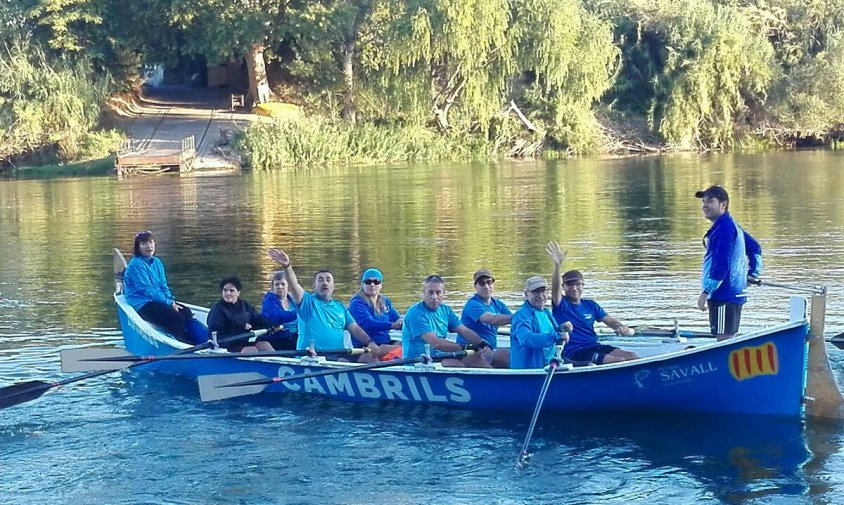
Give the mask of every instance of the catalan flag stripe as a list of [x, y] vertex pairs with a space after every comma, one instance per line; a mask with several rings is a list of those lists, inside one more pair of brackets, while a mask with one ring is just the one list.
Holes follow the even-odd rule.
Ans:
[[778, 372], [778, 362], [776, 346], [772, 342], [768, 342], [759, 346], [751, 347], [744, 347], [731, 352], [728, 360], [730, 372], [733, 377], [739, 381], [762, 375], [776, 375]]

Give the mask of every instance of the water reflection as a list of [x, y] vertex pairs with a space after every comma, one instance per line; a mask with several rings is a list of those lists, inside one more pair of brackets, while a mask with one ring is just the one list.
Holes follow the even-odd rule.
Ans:
[[[0, 230], [7, 238], [0, 278], [3, 303], [24, 305], [37, 319], [57, 310], [65, 323], [80, 328], [113, 324], [109, 303], [67, 304], [66, 299], [98, 296], [110, 289], [109, 250], [116, 245], [128, 252], [135, 232], [153, 228], [174, 289], [182, 297], [201, 304], [215, 300], [217, 279], [233, 272], [244, 278], [246, 299], [258, 300], [274, 265], [264, 254], [268, 246], [286, 246], [304, 277], [321, 267], [334, 268], [341, 298], [353, 294], [360, 270], [377, 264], [389, 279], [393, 298], [402, 309], [415, 301], [422, 277], [437, 271], [449, 280], [450, 302], [460, 305], [471, 290], [471, 273], [482, 265], [496, 272], [500, 294], [517, 303], [523, 278], [551, 270], [542, 245], [549, 239], [559, 239], [569, 252], [567, 266], [585, 271], [598, 298], [630, 302], [636, 314], [685, 319], [705, 325], [693, 304], [701, 255], [700, 238], [707, 227], [692, 192], [716, 181], [730, 188], [732, 213], [764, 244], [767, 278], [788, 282], [827, 283], [834, 294], [844, 279], [844, 209], [837, 191], [843, 181], [837, 153], [779, 153], [774, 155], [653, 158], [438, 166], [360, 167], [255, 174], [241, 177], [177, 177], [27, 181], [4, 181], [0, 187]], [[762, 303], [746, 313], [747, 323], [759, 327], [780, 312], [769, 292], [756, 292]], [[832, 324], [842, 324], [842, 310], [829, 309]], [[641, 292], [646, 286], [650, 296], [630, 296], [631, 289]]]
[[[528, 490], [543, 504], [564, 488], [568, 503], [590, 502], [597, 496], [609, 503], [641, 502], [646, 496], [651, 504], [669, 501], [695, 502], [714, 496], [727, 503], [751, 503], [770, 497], [805, 497], [811, 493], [823, 495], [823, 479], [816, 475], [836, 448], [810, 452], [806, 444], [829, 443], [829, 432], [818, 426], [807, 431], [800, 420], [762, 417], [623, 415], [547, 415], [542, 418], [532, 446], [534, 456], [525, 470], [515, 470], [515, 463], [528, 420], [528, 415], [500, 412], [480, 413], [432, 406], [418, 406], [388, 403], [349, 404], [323, 398], [292, 394], [251, 397], [199, 406], [193, 386], [168, 380], [162, 381], [132, 374], [128, 392], [117, 392], [114, 401], [132, 414], [126, 419], [137, 425], [135, 432], [173, 428], [177, 416], [187, 415], [211, 439], [177, 449], [177, 458], [200, 454], [209, 465], [223, 464], [231, 449], [242, 447], [241, 435], [260, 426], [265, 430], [284, 430], [285, 437], [265, 440], [262, 449], [250, 448], [248, 457], [258, 458], [267, 453], [285, 454], [285, 474], [306, 480], [287, 484], [291, 492], [318, 487], [325, 499], [337, 498], [332, 484], [342, 477], [345, 492], [361, 497], [360, 488], [385, 488], [413, 502], [448, 499], [452, 490], [467, 500], [486, 498], [493, 481], [499, 500], [518, 500]], [[367, 475], [355, 470], [357, 458], [386, 471]], [[326, 451], [333, 455], [331, 466], [309, 456]], [[214, 484], [222, 495], [233, 483], [224, 477]], [[175, 397], [159, 391], [162, 383]], [[389, 468], [402, 469], [402, 475], [395, 475]]]
[[[115, 345], [117, 322], [112, 301], [111, 248], [130, 252], [135, 232], [152, 229], [173, 290], [183, 300], [207, 305], [218, 297], [217, 281], [232, 272], [244, 279], [244, 299], [259, 302], [274, 266], [265, 253], [270, 246], [285, 247], [305, 282], [318, 267], [334, 269], [339, 299], [354, 294], [361, 270], [376, 265], [384, 272], [393, 302], [402, 311], [419, 299], [422, 277], [437, 271], [447, 279], [447, 301], [458, 310], [472, 291], [472, 272], [483, 266], [496, 272], [496, 294], [512, 305], [520, 304], [522, 280], [531, 275], [551, 273], [544, 242], [558, 239], [568, 251], [567, 267], [582, 270], [588, 279], [585, 296], [597, 299], [608, 311], [629, 324], [680, 321], [685, 329], [705, 329], [706, 317], [695, 308], [702, 248], [699, 240], [708, 227], [693, 192], [717, 182], [730, 189], [732, 214], [763, 244], [767, 279], [786, 284], [826, 284], [831, 292], [826, 318], [830, 334], [844, 331], [844, 218], [842, 152], [753, 154], [486, 164], [342, 167], [210, 177], [98, 178], [0, 182], [0, 382], [60, 377], [57, 348], [88, 343]], [[354, 502], [472, 503], [498, 497], [499, 503], [558, 502], [563, 488], [572, 502], [678, 503], [712, 499], [735, 502], [811, 496], [817, 502], [840, 493], [844, 428], [750, 420], [542, 418], [533, 466], [520, 475], [512, 467], [528, 419], [389, 405], [356, 406], [315, 399], [247, 400], [237, 406], [198, 404], [194, 387], [155, 380], [138, 389], [130, 378], [126, 390], [122, 381], [85, 384], [36, 401], [2, 418], [2, 438], [14, 435], [18, 480], [35, 489], [31, 475], [52, 475], [76, 489], [61, 497], [82, 497], [96, 475], [95, 460], [81, 462], [85, 475], [57, 475], [39, 451], [63, 450], [66, 440], [110, 440], [103, 450], [128, 455], [126, 467], [114, 469], [111, 482], [120, 482], [101, 502], [126, 502], [126, 495], [151, 502], [180, 495], [179, 484], [159, 482], [172, 468], [163, 454], [210, 469], [227, 465], [234, 450], [246, 466], [271, 470], [287, 491], [332, 503], [341, 495]], [[787, 291], [755, 288], [742, 316], [745, 330], [787, 319]], [[236, 503], [241, 483], [237, 475], [208, 488], [216, 503]], [[372, 476], [348, 470], [379, 453], [378, 462], [406, 474]], [[272, 502], [280, 487], [251, 481], [254, 501]], [[256, 429], [264, 434], [268, 426], [283, 434], [262, 445], [244, 443]], [[166, 440], [174, 426], [183, 444], [145, 447], [152, 435]], [[301, 448], [316, 444], [326, 453], [341, 447], [330, 465]], [[844, 379], [844, 353], [830, 349], [832, 365], [840, 382]], [[89, 422], [108, 433], [92, 439], [85, 426]], [[44, 486], [29, 502], [57, 496]], [[214, 440], [194, 436], [196, 427], [213, 430]], [[339, 485], [328, 470], [341, 473], [354, 487]], [[447, 479], [429, 468], [450, 472]], [[144, 446], [143, 458], [131, 451]]]

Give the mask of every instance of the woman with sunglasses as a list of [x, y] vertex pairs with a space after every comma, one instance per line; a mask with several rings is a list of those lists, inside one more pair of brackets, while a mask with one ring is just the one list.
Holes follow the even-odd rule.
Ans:
[[134, 257], [130, 260], [124, 273], [124, 292], [126, 301], [132, 306], [143, 319], [159, 327], [177, 339], [189, 343], [200, 343], [206, 340], [206, 332], [203, 326], [194, 319], [190, 309], [176, 302], [168, 283], [163, 264], [155, 255], [156, 246], [152, 231], [143, 231], [136, 235], [134, 241]]
[[[378, 269], [370, 268], [363, 273], [359, 292], [351, 298], [348, 309], [355, 321], [379, 347], [379, 358], [382, 358], [399, 349], [400, 345], [394, 345], [388, 331], [393, 329], [398, 330], [402, 329], [403, 320], [393, 306], [389, 298], [381, 294], [383, 275]], [[361, 343], [353, 338], [354, 347], [362, 347]]]

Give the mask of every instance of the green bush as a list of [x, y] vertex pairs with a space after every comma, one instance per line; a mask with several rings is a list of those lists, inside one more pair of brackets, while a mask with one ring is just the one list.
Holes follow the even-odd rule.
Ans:
[[60, 177], [73, 176], [88, 176], [105, 175], [114, 172], [114, 157], [110, 156], [101, 159], [91, 160], [83, 162], [66, 164], [43, 164], [36, 166], [23, 166], [16, 169], [14, 173], [17, 177], [26, 178]]
[[89, 131], [79, 136], [78, 141], [78, 150], [75, 160], [79, 161], [101, 159], [116, 153], [125, 137], [124, 134], [116, 130], [101, 130], [97, 131]]
[[279, 120], [254, 124], [236, 139], [236, 146], [248, 156], [251, 166], [256, 169], [267, 169], [293, 165], [333, 162], [346, 163], [358, 163], [484, 159], [497, 155], [496, 142], [487, 140], [479, 133], [472, 134], [467, 132], [443, 134], [422, 126], [375, 125], [370, 123], [359, 123], [353, 126], [340, 122], [312, 117], [292, 120]]
[[[25, 48], [19, 45], [8, 49], [8, 58], [0, 58], [0, 159], [9, 160], [36, 151], [53, 148], [61, 161], [75, 161], [81, 159], [90, 148], [102, 141], [92, 139], [89, 133], [97, 124], [108, 91], [107, 78], [95, 76], [88, 65], [83, 61], [71, 64], [60, 61], [49, 61], [44, 52], [37, 48]], [[106, 133], [103, 138], [114, 138], [114, 133]]]

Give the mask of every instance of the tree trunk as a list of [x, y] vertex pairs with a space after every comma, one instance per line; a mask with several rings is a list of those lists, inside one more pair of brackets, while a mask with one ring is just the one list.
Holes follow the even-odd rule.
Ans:
[[343, 52], [343, 79], [344, 83], [342, 119], [352, 124], [356, 124], [356, 109], [354, 101], [354, 60], [356, 48], [356, 42], [353, 35], [352, 38], [344, 43]]
[[247, 101], [254, 105], [268, 102], [270, 98], [270, 91], [267, 78], [265, 62], [263, 53], [264, 47], [259, 44], [255, 44], [246, 58], [249, 81], [249, 92]]

